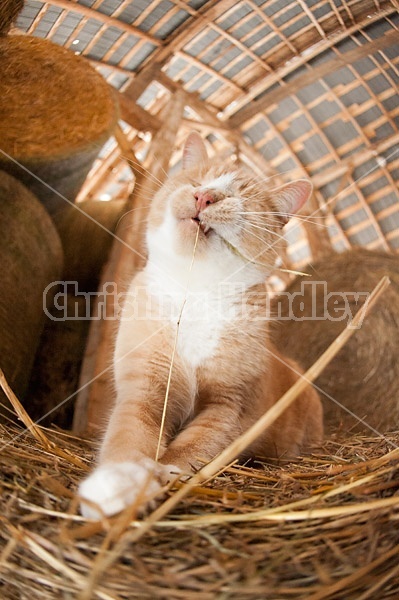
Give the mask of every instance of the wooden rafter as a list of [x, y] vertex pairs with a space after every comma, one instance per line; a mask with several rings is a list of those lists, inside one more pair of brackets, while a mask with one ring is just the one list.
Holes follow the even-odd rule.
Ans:
[[195, 14], [192, 18], [190, 23], [185, 23], [183, 28], [181, 28], [167, 46], [158, 48], [137, 75], [126, 90], [125, 93], [130, 99], [135, 101], [138, 97], [136, 90], [137, 85], [144, 90], [154, 77], [154, 74], [162, 68], [176, 52], [182, 48], [182, 46], [207, 24], [211, 22], [222, 11], [234, 4], [234, 0], [212, 0], [210, 6], [206, 6], [204, 10]]

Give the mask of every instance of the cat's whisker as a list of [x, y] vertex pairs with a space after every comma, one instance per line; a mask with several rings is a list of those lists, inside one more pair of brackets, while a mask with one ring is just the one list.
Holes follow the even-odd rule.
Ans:
[[[284, 216], [280, 213], [273, 213], [265, 212], [265, 213], [253, 211], [245, 211], [236, 214], [244, 215], [255, 216], [259, 219], [259, 223], [263, 223], [273, 225], [281, 224], [281, 217]], [[311, 223], [317, 227], [322, 227], [328, 229], [329, 225], [320, 221], [324, 220], [324, 217], [316, 217], [287, 213], [285, 214], [291, 219], [296, 219], [300, 222], [304, 223], [305, 222]], [[275, 219], [270, 215], [277, 215]]]
[[164, 183], [138, 161], [134, 161], [129, 157], [123, 156], [124, 159], [128, 164], [133, 166], [140, 174], [145, 176], [151, 179], [153, 183], [157, 184], [160, 189]]
[[141, 205], [137, 207], [130, 209], [123, 214], [119, 219], [115, 227], [115, 230], [119, 227], [124, 218], [130, 214], [136, 212], [134, 211], [140, 210], [144, 208], [148, 208], [152, 205], [150, 204], [146, 204], [148, 205]]
[[[149, 180], [153, 186], [154, 186], [158, 189], [161, 189], [162, 185], [158, 180], [159, 179], [151, 177], [147, 172], [139, 172], [140, 174], [141, 175]], [[134, 185], [141, 189], [148, 191], [148, 182], [146, 183], [140, 183], [140, 182], [136, 180]]]
[[162, 163], [160, 159], [155, 155], [154, 154], [154, 158], [156, 162], [157, 162], [161, 169], [161, 170], [164, 174], [167, 179], [169, 176], [168, 172], [166, 171], [162, 165]]
[[264, 226], [262, 226], [247, 220], [245, 220], [245, 224], [250, 227], [253, 227], [260, 230], [264, 231], [282, 240], [285, 240], [284, 236], [283, 236], [272, 230]]
[[138, 160], [134, 160], [130, 157], [123, 155], [122, 156], [127, 164], [132, 166], [136, 169], [142, 174], [152, 178], [156, 179], [159, 184], [161, 185], [161, 181], [160, 183], [154, 175]]
[[161, 187], [162, 187], [163, 183], [157, 176], [142, 163], [139, 161], [135, 161], [129, 157], [126, 157], [126, 161], [129, 165], [133, 165], [141, 175], [145, 176], [150, 178]]
[[315, 224], [316, 225], [325, 226], [325, 223], [322, 222], [325, 221], [325, 217], [314, 217], [310, 215], [309, 216], [296, 214], [287, 213], [286, 216], [288, 216], [290, 220], [291, 219], [295, 219], [302, 222], [311, 222]]
[[283, 176], [288, 175], [290, 179], [292, 177], [292, 173], [296, 171], [296, 169], [289, 169], [270, 175], [267, 176], [267, 177], [251, 172], [250, 181], [254, 181], [257, 185], [258, 184], [260, 183], [264, 185], [264, 184], [277, 178], [281, 179]]
[[269, 225], [273, 227], [280, 227], [280, 229], [282, 225], [281, 216], [280, 218], [268, 217], [260, 215], [248, 213], [236, 213], [240, 215], [250, 216], [255, 220], [257, 220], [254, 222], [261, 224]]
[[[267, 215], [273, 215], [282, 216], [283, 213], [278, 211], [244, 211], [242, 212], [237, 213], [240, 214], [246, 214]], [[309, 215], [309, 216], [296, 213], [290, 213], [288, 212], [283, 214], [286, 215], [295, 218], [293, 217], [307, 219], [308, 217], [314, 219], [319, 219], [321, 220], [325, 218], [325, 217], [321, 215], [319, 216], [315, 216]]]
[[330, 227], [330, 225], [326, 223], [322, 223], [314, 221], [311, 219], [299, 219], [297, 220], [301, 223], [309, 223], [315, 226], [315, 227], [327, 229], [327, 231]]
[[[263, 227], [257, 226], [253, 224], [249, 224], [249, 227], [251, 227], [261, 231], [265, 231], [269, 234], [277, 238], [277, 240], [280, 240], [284, 242], [285, 244], [285, 240], [284, 236], [282, 236], [270, 230], [266, 229]], [[250, 232], [254, 235], [254, 231]], [[275, 240], [274, 244], [278, 243]], [[273, 246], [270, 246], [270, 248], [273, 248]]]
[[131, 229], [133, 229], [138, 225], [147, 224], [148, 222], [148, 217], [145, 218], [139, 221], [135, 221], [134, 223], [123, 226], [119, 229], [119, 233], [121, 233], [123, 231], [127, 231]]
[[[138, 181], [136, 181], [134, 185], [144, 190], [148, 190], [148, 185], [149, 184]], [[153, 180], [150, 182], [158, 188], [161, 188], [161, 185], [156, 180]], [[148, 177], [147, 173], [142, 173], [143, 176]]]

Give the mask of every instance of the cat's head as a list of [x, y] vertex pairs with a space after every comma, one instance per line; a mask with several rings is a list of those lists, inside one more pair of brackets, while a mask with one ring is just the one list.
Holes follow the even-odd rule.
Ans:
[[208, 158], [204, 143], [198, 134], [192, 132], [186, 141], [183, 152], [183, 168], [181, 173], [169, 179], [155, 197], [149, 217], [149, 229], [152, 239], [158, 234], [180, 255], [192, 255], [197, 232], [198, 236], [196, 254], [198, 258], [228, 249], [245, 260], [270, 267], [275, 263], [276, 251], [282, 238], [282, 229], [292, 215], [296, 213], [308, 199], [312, 191], [312, 184], [307, 180], [297, 180], [275, 189], [268, 179], [262, 180], [241, 167]]

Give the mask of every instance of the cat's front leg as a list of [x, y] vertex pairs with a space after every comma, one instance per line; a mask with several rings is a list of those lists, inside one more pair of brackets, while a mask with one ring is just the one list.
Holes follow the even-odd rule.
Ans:
[[197, 415], [178, 435], [167, 448], [161, 459], [162, 464], [174, 464], [185, 473], [193, 472], [211, 460], [236, 439], [242, 432], [242, 425], [240, 417], [240, 411], [241, 399], [232, 393], [229, 397], [218, 398], [213, 402], [206, 405]]
[[[155, 460], [159, 441], [163, 409], [168, 373], [166, 357], [158, 355], [155, 347], [151, 353], [146, 355], [144, 360], [139, 356], [133, 357], [130, 368], [126, 370], [123, 380], [118, 379], [118, 398], [110, 419], [101, 449], [97, 468], [79, 487], [82, 514], [89, 518], [99, 518], [103, 515], [112, 515], [131, 505], [136, 505], [137, 510], [141, 510], [159, 494], [166, 483], [178, 475], [179, 469], [173, 465], [161, 464]], [[168, 442], [179, 428], [189, 409], [191, 400], [187, 392], [189, 387], [184, 374], [177, 363], [170, 389], [167, 415], [160, 445], [159, 457], [162, 455]]]
[[[140, 511], [151, 502], [161, 491], [163, 486], [171, 479], [174, 470], [176, 478], [179, 471], [176, 467], [158, 464], [155, 460], [160, 428], [161, 415], [156, 408], [159, 403], [156, 398], [146, 398], [120, 402], [113, 411], [101, 450], [98, 466], [88, 478], [82, 482], [79, 488], [79, 495], [81, 499], [81, 511], [84, 517], [98, 519], [104, 515], [109, 516], [115, 514], [130, 505], [136, 504], [136, 509]], [[168, 437], [170, 423], [167, 423], [164, 438]], [[160, 448], [165, 447], [165, 441]]]

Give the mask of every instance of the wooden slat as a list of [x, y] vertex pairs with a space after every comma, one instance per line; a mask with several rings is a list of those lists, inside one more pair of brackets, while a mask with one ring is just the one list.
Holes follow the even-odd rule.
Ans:
[[301, 7], [304, 13], [307, 15], [311, 22], [313, 26], [317, 31], [322, 39], [326, 39], [326, 35], [323, 29], [318, 21], [314, 16], [312, 12], [305, 1], [303, 0], [297, 0], [298, 3]]
[[139, 131], [147, 132], [155, 132], [159, 130], [162, 124], [159, 118], [143, 108], [135, 102], [132, 101], [124, 94], [119, 93], [118, 95], [121, 117], [124, 121]]
[[34, 33], [38, 26], [41, 20], [46, 14], [50, 6], [50, 5], [44, 3], [42, 7], [39, 10], [35, 18], [32, 22], [26, 33], [30, 35], [34, 34]]

